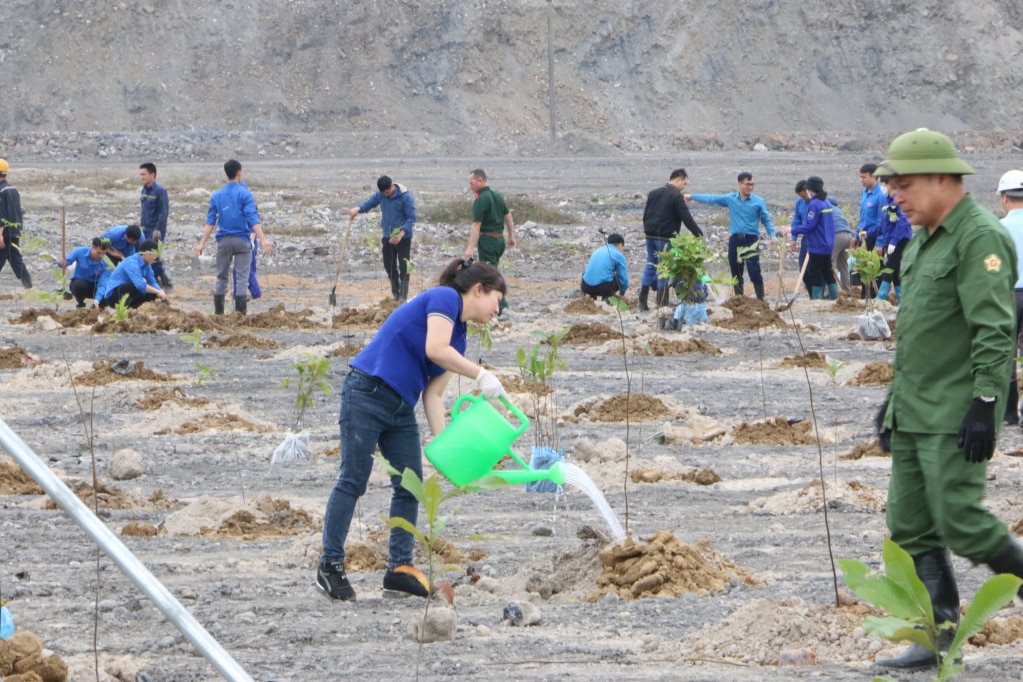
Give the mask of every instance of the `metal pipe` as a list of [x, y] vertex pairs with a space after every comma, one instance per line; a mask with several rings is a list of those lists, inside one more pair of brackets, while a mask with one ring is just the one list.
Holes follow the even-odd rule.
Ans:
[[9, 427], [4, 421], [0, 418], [0, 444], [66, 513], [85, 531], [121, 570], [185, 636], [217, 670], [229, 682], [255, 682], [205, 629], [194, 618], [114, 534], [49, 468]]

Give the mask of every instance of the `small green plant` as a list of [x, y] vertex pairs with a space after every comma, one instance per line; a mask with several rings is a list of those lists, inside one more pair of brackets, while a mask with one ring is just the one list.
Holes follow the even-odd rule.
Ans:
[[[301, 430], [305, 411], [313, 406], [313, 398], [318, 388], [325, 396], [330, 394], [331, 387], [325, 378], [331, 366], [331, 359], [327, 357], [320, 357], [305, 352], [303, 360], [293, 362], [293, 367], [298, 375], [297, 393], [295, 401], [296, 417], [293, 431], [297, 432]], [[283, 379], [282, 385], [286, 388], [290, 386], [290, 377]]]
[[372, 253], [378, 248], [379, 244], [378, 238], [374, 232], [368, 232], [363, 237], [363, 242], [367, 249]]
[[537, 446], [557, 449], [558, 437], [555, 393], [550, 383], [556, 371], [564, 368], [568, 365], [560, 355], [560, 343], [570, 331], [571, 327], [566, 327], [555, 333], [549, 334], [541, 330], [533, 330], [532, 335], [539, 338], [530, 350], [519, 348], [516, 354], [516, 359], [520, 373], [534, 406], [535, 425], [534, 438]]
[[626, 311], [629, 309], [629, 305], [627, 301], [623, 298], [616, 296], [610, 296], [608, 302], [619, 311]]
[[129, 294], [124, 294], [115, 304], [114, 308], [113, 319], [120, 322], [127, 321], [128, 319], [128, 313], [129, 309], [128, 304]]
[[[895, 642], [907, 641], [917, 643], [933, 652], [938, 653], [938, 628], [934, 620], [932, 603], [924, 585], [916, 575], [912, 557], [890, 539], [885, 539], [883, 550], [885, 574], [872, 574], [869, 567], [859, 561], [844, 559], [838, 560], [846, 583], [861, 599], [888, 612], [886, 617], [866, 616], [864, 630]], [[1023, 582], [1015, 576], [1003, 574], [992, 577], [980, 587], [969, 607], [963, 615], [947, 653], [942, 654], [942, 660], [936, 680], [942, 682], [953, 679], [962, 672], [961, 655], [962, 644], [979, 631], [991, 615], [1011, 601]], [[892, 679], [886, 676], [875, 680]]]
[[869, 294], [866, 298], [866, 311], [868, 315], [873, 312], [875, 290], [874, 283], [879, 276], [893, 272], [892, 269], [883, 267], [881, 257], [876, 252], [861, 245], [851, 253], [854, 261], [851, 271], [860, 275], [862, 285], [865, 289], [869, 289]]
[[849, 364], [847, 361], [838, 361], [837, 359], [829, 357], [825, 368], [829, 378], [829, 384], [834, 385], [836, 384], [838, 373]]
[[471, 321], [467, 321], [468, 334], [479, 336], [479, 344], [481, 349], [488, 351], [492, 350], [493, 341], [489, 324], [478, 323]]
[[199, 352], [203, 349], [202, 342], [202, 332], [200, 328], [195, 328], [192, 334], [179, 335], [180, 339], [187, 342], [192, 343], [194, 352]]
[[659, 279], [667, 279], [672, 282], [679, 300], [691, 302], [700, 297], [701, 283], [707, 285], [716, 292], [716, 285], [734, 284], [734, 278], [716, 277], [707, 270], [707, 264], [723, 261], [722, 254], [710, 248], [705, 240], [686, 231], [669, 240], [669, 245], [661, 254], [661, 260], [657, 267], [657, 275]]
[[197, 360], [193, 360], [197, 373], [196, 377], [193, 383], [196, 386], [201, 386], [206, 381], [211, 381], [215, 379], [214, 367], [202, 364]]
[[390, 237], [394, 237], [398, 235], [398, 234], [402, 232], [402, 228], [400, 227], [394, 227], [390, 232]]

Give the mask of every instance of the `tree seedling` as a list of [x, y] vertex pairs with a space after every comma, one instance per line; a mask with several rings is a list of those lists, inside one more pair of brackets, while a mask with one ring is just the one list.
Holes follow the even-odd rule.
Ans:
[[894, 272], [891, 268], [884, 268], [881, 258], [876, 252], [861, 246], [851, 252], [854, 262], [851, 271], [860, 275], [862, 286], [870, 291], [866, 299], [866, 315], [872, 314], [873, 310], [875, 292], [874, 283], [879, 276]]
[[129, 309], [128, 304], [129, 294], [124, 294], [115, 304], [114, 308], [113, 319], [119, 322], [123, 322], [128, 320], [128, 313]]
[[835, 385], [837, 380], [837, 376], [840, 371], [849, 364], [847, 361], [838, 361], [837, 359], [829, 357], [825, 369], [828, 375], [830, 385]]
[[[885, 567], [885, 574], [872, 574], [869, 567], [859, 561], [844, 559], [838, 560], [846, 583], [859, 598], [886, 611], [889, 615], [883, 617], [867, 616], [864, 623], [865, 631], [895, 642], [906, 641], [916, 643], [937, 654], [939, 629], [935, 622], [931, 600], [925, 586], [917, 576], [912, 559], [902, 548], [889, 539], [885, 539], [882, 553]], [[971, 604], [962, 617], [948, 651], [940, 653], [941, 663], [937, 676], [932, 679], [942, 682], [954, 679], [964, 670], [961, 660], [961, 646], [971, 637], [980, 631], [989, 617], [1012, 600], [1023, 581], [1012, 575], [1002, 574], [990, 578], [978, 590]], [[889, 676], [875, 678], [875, 682], [894, 680]], [[950, 623], [943, 627], [953, 627]]]
[[687, 302], [695, 302], [701, 297], [703, 285], [707, 285], [716, 293], [716, 285], [732, 285], [736, 282], [733, 277], [716, 276], [707, 270], [707, 264], [724, 261], [722, 254], [710, 248], [705, 240], [686, 231], [669, 240], [669, 246], [661, 252], [661, 260], [657, 267], [657, 275], [659, 279], [666, 279], [670, 281], [680, 301]]
[[193, 346], [193, 351], [198, 353], [203, 349], [202, 342], [202, 332], [200, 328], [195, 328], [192, 334], [179, 335], [179, 338], [184, 341], [191, 343]]
[[467, 324], [469, 334], [478, 336], [480, 348], [487, 351], [492, 350], [492, 345], [493, 341], [489, 324], [484, 324], [468, 321]]
[[572, 328], [566, 327], [552, 335], [540, 330], [535, 330], [531, 333], [539, 339], [529, 351], [523, 348], [517, 350], [516, 359], [521, 377], [526, 384], [534, 406], [535, 422], [535, 440], [537, 446], [557, 449], [558, 440], [556, 406], [553, 390], [549, 385], [557, 369], [564, 369], [568, 365], [559, 355], [559, 344]]
[[[330, 394], [331, 388], [325, 378], [331, 366], [331, 359], [327, 357], [320, 357], [305, 352], [303, 360], [293, 362], [293, 367], [298, 375], [297, 391], [295, 400], [296, 418], [293, 431], [297, 432], [301, 430], [306, 409], [312, 407], [314, 403], [313, 398], [318, 388], [326, 397]], [[290, 377], [284, 379], [282, 383], [285, 388], [290, 387]]]

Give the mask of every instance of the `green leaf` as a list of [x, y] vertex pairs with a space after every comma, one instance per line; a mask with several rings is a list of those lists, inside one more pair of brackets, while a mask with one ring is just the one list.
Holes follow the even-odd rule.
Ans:
[[[428, 477], [422, 486], [421, 498], [417, 496], [424, 506], [428, 522], [432, 525], [435, 521], [438, 513], [440, 503], [443, 498], [443, 490], [439, 480], [435, 474]], [[410, 471], [406, 469], [406, 474]]]
[[396, 469], [380, 454], [374, 454], [373, 458], [385, 471], [390, 476], [401, 476], [401, 472]]
[[864, 622], [864, 628], [866, 632], [876, 635], [895, 642], [907, 641], [919, 644], [932, 651], [938, 651], [928, 630], [907, 620], [890, 616], [883, 617], [867, 616]]
[[426, 497], [424, 492], [423, 485], [418, 476], [411, 469], [406, 468], [402, 474], [400, 484], [403, 487], [418, 500], [421, 504], [425, 504]]
[[863, 600], [884, 609], [894, 616], [915, 621], [925, 619], [929, 611], [911, 594], [886, 576], [880, 575], [875, 575], [867, 578], [861, 586], [854, 592]]
[[[957, 651], [967, 639], [980, 631], [990, 616], [1010, 602], [1017, 593], [1022, 582], [1017, 576], [1001, 574], [988, 579], [977, 592], [970, 606], [963, 616], [949, 652]], [[949, 659], [957, 657], [950, 654]]]
[[[865, 564], [856, 560], [842, 559], [838, 559], [838, 563], [843, 574], [843, 577], [848, 587], [855, 591], [863, 584], [870, 572], [869, 567]], [[665, 425], [670, 425], [670, 422]]]
[[[928, 622], [934, 622], [933, 611], [930, 597], [924, 585], [917, 575], [914, 563], [909, 554], [889, 538], [885, 538], [882, 553], [885, 564], [885, 570], [886, 576], [907, 593], [923, 610], [924, 616]], [[887, 609], [895, 615], [907, 615], [897, 613], [892, 609]]]
[[427, 539], [417, 528], [406, 519], [399, 517], [390, 517], [382, 516], [389, 528], [399, 528], [408, 532], [414, 536], [419, 541], [425, 544]]

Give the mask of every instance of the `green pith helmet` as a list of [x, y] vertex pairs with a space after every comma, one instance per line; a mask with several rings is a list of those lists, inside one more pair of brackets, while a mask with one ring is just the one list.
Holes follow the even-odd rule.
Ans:
[[878, 167], [874, 174], [878, 177], [886, 177], [894, 175], [928, 174], [941, 174], [962, 175], [973, 174], [974, 170], [960, 158], [952, 141], [946, 135], [924, 128], [900, 135], [890, 145], [884, 161]]

